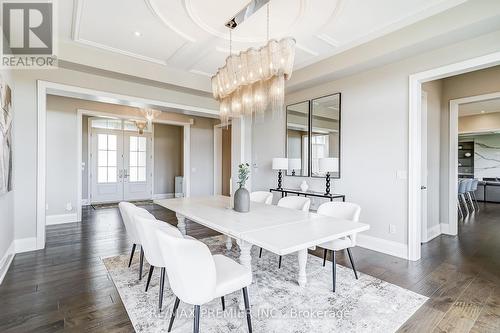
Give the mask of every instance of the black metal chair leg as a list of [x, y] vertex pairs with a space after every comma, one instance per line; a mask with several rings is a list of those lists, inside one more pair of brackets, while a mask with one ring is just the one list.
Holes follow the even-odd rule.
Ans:
[[133, 244], [131, 253], [129, 262], [128, 267], [131, 267], [131, 265], [135, 251], [136, 247], [136, 244]]
[[170, 321], [168, 329], [168, 332], [170, 332], [173, 325], [173, 323], [175, 319], [176, 314], [179, 304], [180, 300], [177, 296], [174, 303], [174, 305]]
[[149, 271], [147, 282], [145, 290], [146, 293], [148, 291], [148, 287], [149, 287], [152, 275], [154, 270], [154, 266], [151, 265]]
[[140, 260], [139, 275], [139, 280], [142, 280], [143, 265], [144, 259], [144, 252], [141, 244]]
[[324, 249], [323, 260], [323, 268], [326, 264], [327, 252], [327, 249]]
[[249, 303], [247, 287], [245, 287], [241, 290], [243, 290], [243, 295], [245, 307], [246, 314], [249, 333], [253, 333], [252, 332], [251, 315]]
[[225, 300], [223, 295], [221, 298], [222, 310], [225, 311]]
[[336, 290], [336, 264], [335, 251], [332, 251], [332, 276], [333, 292], [337, 291]]
[[282, 256], [279, 256], [279, 270], [281, 268], [282, 258]]
[[195, 333], [199, 333], [200, 319], [200, 307], [199, 305], [195, 305], [194, 308], [194, 327], [193, 332]]
[[159, 300], [159, 310], [161, 313], [162, 308], [163, 296], [164, 291], [165, 273], [165, 267], [163, 267], [162, 269], [161, 267], [160, 281]]
[[348, 255], [351, 263], [352, 268], [354, 272], [355, 278], [358, 279], [357, 271], [356, 271], [354, 263], [351, 252], [349, 248], [347, 248]]
[[260, 248], [259, 257], [260, 259], [262, 255], [262, 248]]

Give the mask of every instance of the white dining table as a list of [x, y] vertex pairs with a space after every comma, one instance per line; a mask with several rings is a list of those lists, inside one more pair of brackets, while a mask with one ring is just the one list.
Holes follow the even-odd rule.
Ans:
[[296, 252], [298, 256], [299, 271], [297, 280], [300, 286], [305, 286], [307, 282], [306, 270], [308, 249], [326, 242], [368, 230], [368, 224], [322, 216], [312, 212], [305, 212], [277, 206], [251, 202], [250, 211], [246, 213], [239, 213], [230, 208], [230, 198], [225, 196], [210, 196], [206, 197], [196, 197], [154, 200], [155, 203], [175, 212], [178, 222], [178, 229], [186, 235], [186, 228], [185, 219], [195, 222], [227, 236], [226, 241], [226, 248], [231, 249], [232, 243], [231, 239], [235, 239], [240, 249], [240, 263], [245, 266], [251, 271], [251, 249], [254, 245], [282, 256]]

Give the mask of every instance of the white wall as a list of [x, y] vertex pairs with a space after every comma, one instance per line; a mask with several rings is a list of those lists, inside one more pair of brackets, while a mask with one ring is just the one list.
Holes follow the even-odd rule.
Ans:
[[53, 70], [22, 70], [13, 74], [16, 85], [14, 93], [14, 106], [16, 110], [23, 110], [17, 116], [14, 132], [14, 148], [15, 152], [14, 159], [15, 166], [14, 181], [16, 187], [14, 205], [15, 239], [23, 239], [30, 242], [35, 241], [36, 231], [36, 177], [37, 155], [37, 132], [36, 83], [37, 79], [43, 80], [126, 95], [207, 108], [215, 108], [212, 98], [194, 95], [176, 91], [115, 79], [64, 69], [55, 69]]
[[[371, 229], [365, 234], [386, 241], [393, 241], [385, 244], [404, 257], [407, 248], [408, 202], [407, 179], [397, 179], [397, 172], [408, 170], [408, 79], [410, 74], [434, 68], [482, 55], [500, 51], [500, 31], [468, 40], [422, 54], [413, 56], [405, 60], [293, 93], [286, 97], [287, 105], [337, 92], [342, 92], [342, 179], [333, 181], [334, 192], [346, 193], [348, 201], [354, 201], [362, 206], [361, 220], [370, 224]], [[271, 158], [284, 156], [285, 140], [285, 132], [284, 119], [273, 119], [268, 117], [264, 123], [254, 125], [253, 145], [254, 161], [258, 164], [253, 182], [255, 189], [268, 189], [276, 184], [276, 176], [271, 169]], [[303, 178], [285, 177], [285, 187], [298, 187]], [[311, 179], [307, 179], [313, 189], [324, 190], [324, 179]], [[391, 224], [395, 226], [396, 232], [392, 235], [388, 229]]]
[[190, 167], [191, 196], [213, 195], [214, 177], [213, 167], [214, 165], [213, 159], [214, 155], [214, 132], [213, 128], [215, 123], [214, 119], [204, 118], [196, 118], [194, 124], [191, 128], [191, 140], [190, 144], [191, 156]]
[[[3, 195], [0, 195], [0, 284], [4, 273], [8, 269], [7, 264], [12, 258], [14, 249], [13, 245], [14, 239], [14, 199], [16, 188], [16, 183], [14, 180], [13, 185], [13, 190]], [[14, 90], [15, 86], [11, 76], [11, 72], [6, 70], [1, 70], [0, 74], [4, 81]], [[11, 110], [14, 116], [12, 126], [15, 127], [17, 116], [14, 106]], [[13, 154], [16, 154], [15, 143], [14, 143]], [[14, 172], [16, 165], [14, 161], [13, 168]]]

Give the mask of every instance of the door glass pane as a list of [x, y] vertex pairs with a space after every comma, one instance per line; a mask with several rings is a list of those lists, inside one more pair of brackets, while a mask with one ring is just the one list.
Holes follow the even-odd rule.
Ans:
[[131, 151], [130, 154], [130, 162], [129, 162], [131, 167], [134, 167], [138, 166], [137, 153], [136, 151]]
[[139, 144], [138, 151], [142, 151], [145, 152], [146, 150], [146, 138], [144, 137], [138, 137], [138, 142]]
[[138, 152], [138, 166], [145, 167], [146, 165], [146, 152]]
[[131, 136], [130, 139], [130, 151], [137, 151], [137, 137]]
[[101, 150], [106, 150], [107, 148], [107, 135], [105, 134], [98, 134], [98, 149]]
[[106, 165], [115, 167], [117, 166], [116, 162], [117, 158], [117, 152], [115, 151], [108, 151], [108, 160], [107, 158], [108, 164]]
[[98, 183], [113, 183], [117, 181], [117, 135], [107, 134], [98, 134], [98, 150], [97, 155], [98, 175], [97, 179]]
[[107, 181], [107, 167], [98, 167], [98, 183], [106, 183]]
[[129, 181], [132, 182], [136, 182], [138, 181], [137, 172], [137, 167], [132, 167], [131, 165], [130, 170], [130, 174], [129, 179], [130, 177]]
[[146, 181], [146, 168], [144, 167], [140, 167], [136, 169], [138, 169], [138, 181]]
[[102, 166], [104, 167], [108, 165], [107, 152], [108, 151], [100, 151], [102, 150], [98, 151], [98, 166]]
[[115, 167], [108, 167], [108, 171], [107, 180], [109, 182], [116, 182], [117, 180], [117, 168]]

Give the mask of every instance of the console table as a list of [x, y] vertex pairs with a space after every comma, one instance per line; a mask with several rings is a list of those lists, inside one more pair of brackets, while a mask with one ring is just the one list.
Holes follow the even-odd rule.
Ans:
[[308, 196], [324, 198], [329, 199], [331, 202], [335, 199], [343, 199], [341, 200], [345, 202], [345, 195], [341, 194], [332, 194], [328, 195], [324, 193], [311, 191], [303, 191], [295, 189], [270, 189], [270, 192], [280, 192], [283, 198], [289, 194], [295, 194], [299, 196], [304, 195], [302, 196], [308, 197]]

